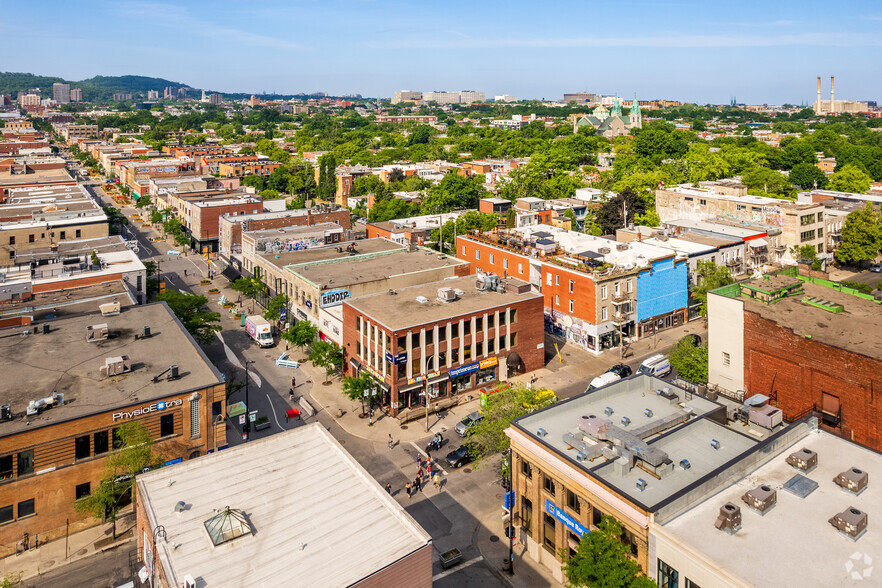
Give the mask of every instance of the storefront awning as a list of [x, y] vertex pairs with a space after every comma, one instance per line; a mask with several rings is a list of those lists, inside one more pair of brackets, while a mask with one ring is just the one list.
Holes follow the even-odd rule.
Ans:
[[427, 383], [429, 385], [449, 379], [449, 375], [447, 374], [443, 374], [445, 375], [438, 376], [434, 378], [429, 379]]
[[513, 352], [507, 356], [506, 362], [507, 366], [512, 367], [517, 367], [520, 365], [521, 359], [517, 352]]
[[754, 248], [760, 248], [768, 246], [768, 241], [762, 238], [757, 238], [759, 239], [754, 239], [748, 242], [749, 245]]
[[353, 358], [350, 359], [350, 364], [355, 370], [359, 370], [361, 368], [361, 364], [356, 360]]

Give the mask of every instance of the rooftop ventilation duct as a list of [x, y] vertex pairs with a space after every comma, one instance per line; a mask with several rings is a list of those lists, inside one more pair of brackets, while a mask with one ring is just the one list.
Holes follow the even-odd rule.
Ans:
[[763, 515], [777, 504], [777, 492], [769, 486], [765, 485], [761, 485], [743, 494], [742, 499], [751, 509], [760, 514]]
[[611, 407], [607, 406], [606, 408], [605, 406], [604, 413], [607, 416], [613, 415], [614, 411]]
[[721, 445], [719, 441], [715, 439], [712, 439], [710, 443], [711, 447], [717, 450], [720, 449]]
[[867, 514], [853, 507], [850, 507], [831, 518], [828, 522], [838, 529], [842, 534], [851, 539], [856, 541], [866, 532], [868, 524], [868, 518]]
[[684, 459], [679, 462], [680, 467], [684, 470], [687, 470], [691, 468], [691, 465], [688, 459]]
[[855, 495], [859, 494], [865, 490], [868, 484], [868, 474], [857, 468], [853, 467], [837, 475], [832, 481], [843, 489]]
[[623, 416], [621, 420], [621, 422], [622, 426], [626, 427], [630, 425], [631, 421], [630, 417], [624, 416]]
[[636, 488], [641, 491], [645, 491], [646, 488], [648, 484], [647, 483], [644, 479], [640, 478], [638, 478], [636, 482]]
[[803, 448], [788, 456], [785, 461], [790, 465], [796, 469], [807, 473], [810, 472], [818, 466], [818, 454], [815, 452], [806, 448]]
[[735, 534], [740, 530], [742, 521], [742, 515], [739, 507], [729, 501], [721, 507], [720, 512], [715, 522], [714, 526], [718, 529], [730, 534]]

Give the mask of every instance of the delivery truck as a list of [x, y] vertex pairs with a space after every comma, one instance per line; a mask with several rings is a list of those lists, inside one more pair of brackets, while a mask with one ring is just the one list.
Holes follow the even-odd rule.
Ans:
[[246, 330], [249, 336], [261, 347], [271, 347], [274, 343], [271, 324], [266, 319], [258, 315], [246, 317], [245, 324]]

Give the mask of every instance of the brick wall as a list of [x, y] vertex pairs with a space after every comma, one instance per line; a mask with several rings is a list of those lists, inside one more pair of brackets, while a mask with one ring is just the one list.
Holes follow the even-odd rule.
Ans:
[[882, 451], [882, 361], [838, 348], [794, 334], [792, 330], [781, 326], [747, 310], [744, 314], [745, 385], [749, 395], [764, 394], [776, 398], [775, 404], [783, 410], [786, 418], [792, 418], [813, 409], [821, 409], [823, 392], [839, 398], [841, 405], [841, 421], [838, 427], [824, 427], [829, 431], [878, 451]]

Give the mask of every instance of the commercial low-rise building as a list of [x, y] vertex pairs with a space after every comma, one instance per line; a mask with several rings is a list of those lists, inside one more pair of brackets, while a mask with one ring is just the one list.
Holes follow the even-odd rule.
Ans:
[[[172, 588], [183, 586], [278, 586], [285, 585], [377, 587], [402, 586], [431, 588], [433, 549], [432, 538], [319, 423], [314, 423], [226, 450], [206, 458], [177, 464], [167, 469], [138, 476], [137, 533], [138, 555], [155, 587]], [[206, 480], [225, 481], [206, 485]]]
[[455, 403], [458, 395], [526, 371], [532, 371], [544, 365], [544, 332], [541, 314], [542, 297], [530, 290], [529, 283], [514, 279], [501, 280], [496, 276], [463, 276], [343, 300], [343, 342], [345, 371], [350, 374], [365, 370], [376, 378], [380, 389], [379, 403], [390, 407], [392, 416], [411, 417], [423, 407], [426, 391], [431, 401], [431, 411]]
[[156, 449], [166, 462], [195, 458], [225, 445], [225, 386], [221, 375], [164, 303], [123, 308], [116, 316], [102, 316], [93, 302], [93, 312], [67, 318], [56, 318], [33, 326], [2, 328], [0, 366], [4, 373], [16, 375], [5, 382], [0, 430], [0, 554], [10, 555], [26, 533], [44, 542], [65, 536], [68, 520], [71, 533], [100, 522], [86, 517], [75, 510], [76, 501], [99, 486], [106, 457], [115, 449], [115, 432], [120, 425], [133, 420], [142, 423], [156, 441]]

